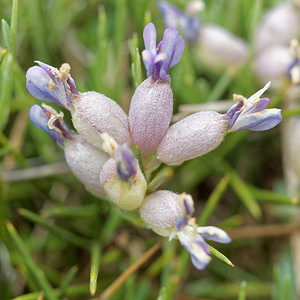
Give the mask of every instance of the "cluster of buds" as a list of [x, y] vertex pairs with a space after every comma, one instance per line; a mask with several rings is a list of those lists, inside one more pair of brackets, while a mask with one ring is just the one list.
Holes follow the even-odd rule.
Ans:
[[[77, 134], [68, 128], [63, 120], [63, 113], [58, 113], [48, 105], [34, 105], [29, 112], [31, 121], [55, 140], [64, 149], [66, 160], [72, 171], [88, 190], [98, 196], [105, 197], [120, 208], [126, 210], [140, 209], [141, 218], [157, 233], [170, 239], [177, 238], [186, 250], [190, 252], [193, 263], [198, 269], [203, 269], [210, 260], [210, 251], [203, 238], [226, 243], [230, 241], [226, 233], [216, 227], [198, 227], [193, 216], [193, 199], [187, 194], [178, 195], [169, 191], [158, 191], [147, 195], [147, 182], [140, 164], [148, 171], [145, 162], [150, 156], [156, 161], [171, 165], [178, 164], [211, 151], [219, 145], [228, 133], [246, 129], [257, 131], [266, 130], [276, 126], [281, 120], [281, 113], [279, 109], [266, 109], [269, 99], [260, 97], [270, 85], [270, 83], [248, 99], [240, 95], [234, 95], [235, 104], [225, 114], [209, 111], [196, 113], [170, 126], [173, 112], [173, 96], [170, 82], [169, 69], [179, 62], [183, 54], [185, 43], [179, 32], [173, 28], [166, 29], [161, 42], [156, 43], [156, 30], [154, 24], [150, 23], [145, 27], [143, 35], [145, 46], [142, 56], [147, 72], [147, 79], [138, 86], [133, 95], [128, 116], [116, 102], [102, 94], [95, 92], [80, 93], [76, 88], [75, 83], [70, 74], [70, 66], [64, 63], [59, 70], [38, 61], [38, 66], [31, 67], [27, 72], [27, 88], [34, 97], [45, 102], [55, 102], [70, 111]], [[134, 151], [140, 151], [140, 162], [136, 159]]]

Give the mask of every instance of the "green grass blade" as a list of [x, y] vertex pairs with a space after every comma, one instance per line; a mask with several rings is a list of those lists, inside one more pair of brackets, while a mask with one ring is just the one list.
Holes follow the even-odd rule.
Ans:
[[212, 255], [213, 255], [230, 266], [233, 267], [234, 267], [234, 264], [223, 254], [210, 245], [208, 243], [208, 246], [210, 250]]
[[66, 295], [67, 288], [71, 285], [70, 284], [74, 278], [78, 270], [78, 268], [77, 266], [73, 266], [68, 272], [66, 276], [62, 282], [60, 286], [59, 293], [59, 298], [61, 298]]
[[23, 260], [24, 263], [29, 270], [31, 272], [35, 279], [38, 284], [43, 291], [46, 299], [51, 300], [57, 300], [49, 283], [44, 273], [38, 267], [32, 259], [26, 246], [14, 227], [9, 221], [7, 224], [7, 228], [9, 235]]
[[221, 160], [219, 164], [216, 165], [217, 168], [230, 175], [230, 182], [231, 186], [235, 192], [239, 197], [244, 204], [252, 215], [256, 218], [260, 216], [261, 216], [261, 211], [259, 206], [257, 202], [248, 188], [247, 184], [246, 184], [238, 174], [225, 160]]
[[246, 300], [246, 294], [247, 282], [245, 281], [244, 280], [241, 284], [239, 293], [238, 298], [238, 300]]
[[138, 47], [138, 37], [136, 33], [134, 33], [132, 38], [129, 42], [129, 46], [130, 50], [132, 64], [131, 65], [131, 70], [134, 84], [134, 88], [136, 88], [142, 81], [142, 72], [141, 59]]
[[222, 95], [225, 91], [227, 87], [228, 87], [236, 72], [233, 69], [229, 68], [224, 73], [219, 79], [215, 85], [213, 89], [209, 95], [208, 94], [207, 102], [215, 101], [219, 100]]
[[4, 19], [1, 20], [2, 33], [5, 46], [8, 46], [10, 49], [12, 44], [11, 37], [11, 32], [10, 27], [6, 20]]
[[299, 201], [298, 197], [292, 197], [272, 191], [259, 188], [249, 184], [247, 184], [247, 186], [250, 191], [257, 201], [265, 203], [265, 202], [269, 203], [280, 204], [287, 204], [296, 205], [300, 202]]
[[72, 218], [76, 219], [81, 218], [87, 218], [94, 217], [98, 215], [100, 211], [100, 207], [97, 205], [85, 205], [80, 207], [60, 206], [56, 207], [50, 210], [46, 210], [41, 212], [42, 217], [49, 218], [54, 218], [52, 217], [59, 218]]
[[100, 262], [101, 250], [99, 243], [96, 243], [92, 245], [91, 252], [91, 262], [90, 281], [90, 295], [93, 296], [95, 295], [97, 288], [97, 283], [99, 267]]
[[15, 56], [16, 48], [15, 50], [16, 44], [17, 24], [18, 18], [18, 0], [13, 0], [12, 11], [10, 28], [10, 32], [11, 36], [10, 35], [11, 45], [11, 53], [14, 58]]
[[212, 215], [216, 207], [224, 192], [225, 192], [229, 182], [230, 178], [228, 175], [225, 175], [220, 181], [211, 194], [208, 199], [200, 217], [198, 223], [201, 227], [208, 223], [209, 219]]
[[40, 216], [25, 209], [19, 209], [19, 214], [29, 220], [41, 226], [46, 228], [55, 235], [56, 235], [65, 240], [75, 245], [83, 248], [87, 248], [89, 245], [89, 241], [67, 230], [56, 225], [54, 225], [50, 223], [46, 220]]

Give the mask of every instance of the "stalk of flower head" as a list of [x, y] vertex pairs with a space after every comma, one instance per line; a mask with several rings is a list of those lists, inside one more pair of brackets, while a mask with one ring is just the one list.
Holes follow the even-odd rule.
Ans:
[[209, 248], [204, 239], [206, 239], [223, 243], [229, 243], [231, 240], [229, 236], [222, 230], [216, 227], [211, 226], [201, 227], [197, 226], [196, 219], [192, 217], [194, 210], [194, 203], [192, 197], [184, 193], [179, 195], [170, 191], [162, 190], [153, 193], [147, 196], [140, 210], [141, 217], [146, 224], [155, 232], [160, 235], [167, 237], [171, 240], [175, 238], [178, 239], [182, 246], [190, 253], [192, 262], [195, 267], [200, 270], [204, 269], [211, 259]]
[[100, 184], [108, 199], [122, 209], [127, 210], [134, 210], [140, 207], [145, 197], [147, 187], [147, 183], [140, 169], [138, 162], [129, 146], [129, 142], [119, 146], [114, 139], [106, 133], [101, 134], [103, 141], [103, 150], [108, 153], [111, 157], [104, 165], [100, 175]]
[[106, 132], [115, 138], [120, 144], [126, 141], [130, 141], [130, 137], [128, 123], [128, 117], [119, 105], [114, 101], [102, 94], [94, 92], [79, 93], [76, 89], [75, 83], [70, 74], [70, 66], [65, 63], [58, 69], [40, 62], [36, 62], [40, 65], [29, 68], [26, 74], [26, 86], [29, 92], [36, 98], [43, 101], [54, 102], [67, 109], [71, 112], [74, 126], [80, 135], [93, 145], [101, 149], [102, 145], [101, 133]]
[[157, 150], [157, 155], [160, 160], [167, 164], [179, 164], [185, 161], [205, 154], [216, 148], [223, 140], [227, 133], [248, 129], [255, 131], [261, 131], [270, 129], [277, 125], [282, 119], [280, 109], [266, 109], [270, 99], [260, 97], [270, 85], [270, 81], [265, 87], [257, 92], [248, 99], [240, 95], [234, 95], [234, 99], [237, 103], [230, 108], [226, 114], [220, 114], [212, 111], [198, 112], [179, 121], [170, 127], [159, 146]]
[[144, 64], [147, 70], [147, 74], [148, 78], [137, 87], [131, 101], [129, 113], [129, 125], [133, 143], [138, 146], [140, 150], [144, 155], [154, 151], [164, 136], [170, 124], [173, 111], [173, 94], [170, 85], [170, 78], [168, 74], [170, 68], [177, 64], [181, 59], [184, 49], [184, 41], [179, 32], [175, 29], [170, 28], [165, 30], [162, 41], [156, 46], [156, 30], [153, 23], [149, 23], [145, 28], [143, 33], [145, 49], [142, 54]]
[[67, 163], [74, 174], [85, 186], [88, 190], [97, 195], [103, 197], [103, 192], [100, 185], [99, 176], [101, 170], [104, 164], [107, 160], [109, 158], [107, 154], [99, 150], [87, 142], [85, 139], [78, 135], [71, 133], [67, 126], [63, 120], [63, 112], [58, 113], [50, 106], [42, 104], [42, 108], [38, 105], [33, 105], [29, 112], [30, 119], [34, 125], [45, 132], [56, 141], [59, 145], [63, 147]]
[[225, 29], [214, 24], [201, 24], [200, 20], [197, 14], [204, 9], [204, 5], [202, 1], [197, 0], [189, 2], [186, 8], [186, 12], [184, 13], [175, 6], [166, 1], [158, 1], [157, 5], [161, 12], [165, 26], [168, 28], [181, 28], [188, 43], [194, 45], [195, 54], [204, 65], [216, 71], [221, 71], [230, 66], [238, 66], [245, 63], [249, 55], [249, 49], [247, 44], [242, 39], [235, 36]]
[[[299, 157], [300, 141], [300, 116], [294, 116], [285, 120], [285, 121], [282, 125], [282, 143], [283, 167], [287, 191], [288, 195], [292, 197], [298, 198], [300, 190], [300, 161]], [[299, 61], [300, 53], [300, 48], [298, 43], [295, 41], [291, 44], [293, 53], [295, 59], [288, 71], [288, 77], [290, 80], [290, 85], [286, 92], [284, 99], [284, 108], [291, 109], [299, 108], [300, 104], [300, 65]], [[291, 235], [291, 241], [292, 251], [295, 269], [296, 287], [298, 299], [300, 296], [300, 278], [299, 274], [300, 258], [300, 233], [296, 232]], [[299, 222], [299, 217], [295, 214], [293, 218], [295, 222]]]

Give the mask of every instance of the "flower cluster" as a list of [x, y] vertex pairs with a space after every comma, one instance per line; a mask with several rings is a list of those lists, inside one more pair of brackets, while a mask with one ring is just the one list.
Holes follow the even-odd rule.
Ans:
[[[148, 77], [136, 89], [133, 95], [128, 116], [116, 102], [102, 94], [93, 91], [82, 93], [78, 91], [70, 74], [70, 66], [64, 63], [60, 69], [38, 62], [38, 66], [31, 67], [27, 72], [27, 88], [34, 97], [45, 102], [55, 102], [71, 112], [73, 124], [78, 133], [71, 131], [63, 121], [63, 112], [58, 113], [51, 107], [45, 104], [33, 106], [29, 113], [31, 121], [40, 129], [44, 131], [63, 147], [67, 163], [72, 171], [88, 190], [100, 197], [106, 197], [121, 209], [128, 210], [139, 209], [142, 219], [156, 232], [171, 239], [176, 238], [191, 255], [193, 264], [199, 269], [203, 269], [210, 260], [210, 251], [204, 239], [209, 239], [225, 243], [231, 240], [224, 231], [214, 227], [198, 227], [195, 218], [192, 217], [194, 210], [191, 196], [184, 194], [178, 195], [169, 191], [156, 191], [147, 195], [147, 182], [142, 169], [149, 173], [147, 162], [151, 156], [155, 161], [171, 165], [178, 164], [211, 151], [218, 146], [229, 132], [247, 129], [257, 131], [270, 129], [281, 121], [281, 113], [279, 109], [266, 109], [269, 99], [260, 97], [271, 84], [267, 85], [248, 99], [240, 95], [234, 95], [235, 104], [225, 114], [209, 111], [196, 113], [170, 126], [173, 110], [173, 96], [170, 82], [169, 69], [180, 62], [184, 49], [184, 40], [178, 31], [173, 28], [166, 29], [161, 42], [156, 43], [156, 30], [154, 24], [149, 23], [144, 30], [145, 49], [142, 54]], [[140, 162], [136, 159], [134, 151], [140, 151]]]
[[[262, 82], [272, 80], [273, 84], [273, 88], [281, 87], [287, 79], [293, 84], [298, 84], [300, 81], [300, 54], [297, 46], [295, 40], [300, 37], [300, 11], [299, 2], [295, 0], [281, 3], [271, 9], [263, 16], [256, 29], [254, 35], [253, 55], [254, 59], [253, 64], [254, 72], [257, 78]], [[165, 1], [158, 1], [157, 5], [161, 13], [166, 27], [173, 28], [181, 28], [187, 41], [195, 46], [196, 54], [200, 59], [202, 64], [206, 64], [209, 68], [217, 71], [221, 71], [225, 68], [244, 64], [249, 56], [250, 48], [248, 44], [244, 41], [223, 28], [214, 24], [201, 24], [200, 20], [197, 14], [204, 8], [202, 4], [201, 0], [193, 0], [187, 6], [185, 14], [175, 6]], [[291, 48], [288, 47], [291, 41]]]
[[287, 78], [292, 84], [296, 84], [300, 82], [299, 77], [300, 64], [299, 59], [300, 55], [296, 40], [300, 37], [300, 9], [298, 1], [285, 1], [287, 2], [280, 3], [265, 13], [257, 27], [254, 36], [254, 70], [255, 74], [260, 81], [265, 81], [267, 78], [273, 82], [273, 88], [280, 88], [286, 84]]
[[182, 31], [188, 43], [194, 46], [195, 54], [201, 61], [201, 63], [216, 71], [222, 71], [230, 66], [238, 66], [244, 64], [248, 58], [249, 54], [249, 48], [245, 41], [235, 36], [230, 32], [215, 24], [202, 24], [198, 15], [205, 7], [204, 3], [200, 0], [193, 0], [188, 3], [184, 13], [182, 11], [172, 4], [166, 1], [158, 1], [157, 5], [162, 15], [164, 23], [167, 28], [181, 28]]

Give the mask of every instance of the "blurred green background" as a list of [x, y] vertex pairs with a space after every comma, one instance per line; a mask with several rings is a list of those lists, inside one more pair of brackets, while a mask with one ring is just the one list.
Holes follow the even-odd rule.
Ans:
[[[135, 214], [125, 213], [107, 202], [88, 193], [66, 167], [62, 150], [45, 134], [33, 126], [28, 119], [28, 110], [36, 101], [27, 91], [25, 85], [25, 72], [37, 59], [57, 67], [68, 61], [79, 91], [96, 90], [116, 100], [127, 112], [134, 89], [147, 76], [139, 58], [143, 47], [142, 33], [144, 25], [151, 21], [155, 23], [160, 38], [165, 27], [154, 1], [138, 0], [85, 1], [75, 0], [0, 0], [1, 33], [0, 38], [0, 54], [7, 45], [8, 49], [0, 67], [0, 157], [2, 174], [0, 178], [0, 299], [30, 300], [37, 299], [90, 299], [90, 272], [97, 277], [97, 296], [156, 242], [163, 241], [162, 249], [158, 252], [119, 288], [109, 299], [161, 299], [199, 300], [210, 299], [295, 299], [295, 282], [289, 235], [295, 228], [288, 225], [293, 215], [300, 211], [294, 200], [286, 195], [281, 162], [280, 133], [278, 128], [262, 133], [238, 132], [227, 136], [223, 144], [213, 152], [174, 168], [174, 175], [163, 188], [179, 192], [187, 192], [193, 194], [201, 224], [217, 225], [236, 236], [231, 244], [217, 247], [235, 264], [234, 268], [215, 258], [204, 272], [197, 271], [190, 263], [189, 257], [175, 241], [170, 243], [143, 227]], [[194, 55], [194, 49], [187, 45], [183, 59], [171, 72], [176, 112], [179, 105], [231, 99], [233, 93], [240, 93], [248, 97], [261, 87], [255, 80], [250, 62], [240, 69], [217, 74], [203, 67]], [[266, 10], [277, 4], [279, 0], [206, 0], [206, 8], [201, 14], [202, 22], [219, 24], [251, 43], [255, 27]], [[277, 93], [272, 96], [272, 103], [281, 103], [282, 93]], [[187, 1], [171, 1], [183, 10]], [[270, 236], [279, 229], [287, 230], [282, 236]], [[252, 232], [242, 231], [246, 226], [252, 226]], [[267, 224], [278, 224], [278, 226], [267, 230]], [[71, 125], [69, 113], [65, 112], [67, 122]]]

